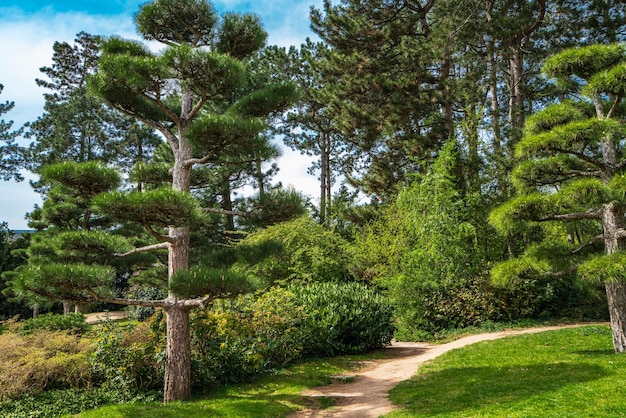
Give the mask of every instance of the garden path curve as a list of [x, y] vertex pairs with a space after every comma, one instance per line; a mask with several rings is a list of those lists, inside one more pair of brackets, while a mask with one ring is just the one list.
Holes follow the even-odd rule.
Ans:
[[408, 379], [416, 373], [420, 364], [433, 359], [453, 349], [460, 348], [478, 342], [497, 339], [508, 336], [533, 333], [589, 325], [594, 325], [589, 323], [561, 325], [471, 335], [445, 344], [434, 344], [414, 342], [395, 342], [385, 350], [390, 350], [390, 359], [368, 361], [362, 369], [342, 375], [334, 380], [351, 380], [347, 383], [335, 383], [328, 386], [312, 388], [304, 391], [302, 395], [313, 397], [328, 397], [336, 399], [336, 406], [330, 409], [320, 410], [309, 409], [295, 412], [289, 415], [290, 418], [334, 417], [350, 417], [355, 418], [376, 417], [388, 413], [397, 408], [388, 398], [388, 392], [400, 382]]

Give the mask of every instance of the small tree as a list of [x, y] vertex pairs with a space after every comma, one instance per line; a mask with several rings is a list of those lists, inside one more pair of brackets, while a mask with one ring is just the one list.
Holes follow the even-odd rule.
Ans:
[[[265, 44], [266, 35], [255, 15], [217, 14], [205, 0], [157, 0], [143, 5], [135, 17], [137, 28], [147, 41], [157, 40], [166, 46], [158, 55], [139, 43], [114, 37], [103, 42], [97, 73], [88, 80], [89, 90], [123, 113], [133, 117], [160, 132], [171, 149], [174, 161], [169, 173], [171, 186], [140, 192], [115, 192], [102, 194], [92, 199], [100, 214], [116, 219], [119, 224], [139, 223], [157, 240], [154, 244], [133, 248], [124, 243], [101, 237], [108, 245], [98, 248], [92, 246], [94, 253], [101, 250], [120, 257], [128, 257], [152, 251], [168, 250], [168, 296], [162, 300], [134, 300], [112, 297], [107, 291], [113, 272], [109, 265], [78, 263], [51, 269], [44, 266], [34, 272], [28, 283], [34, 291], [73, 300], [92, 300], [120, 304], [163, 308], [167, 315], [167, 334], [164, 388], [164, 401], [183, 400], [190, 396], [191, 372], [189, 310], [207, 303], [215, 296], [225, 294], [231, 277], [236, 291], [241, 290], [239, 276], [221, 272], [206, 272], [199, 268], [189, 269], [190, 228], [199, 229], [204, 225], [203, 210], [191, 192], [192, 170], [199, 165], [220, 165], [220, 156], [232, 156], [249, 148], [258, 134], [265, 129], [268, 115], [285, 107], [295, 99], [295, 88], [287, 84], [256, 84], [247, 64], [250, 57]], [[67, 245], [75, 249], [81, 242], [77, 240]]]
[[626, 352], [626, 275], [623, 267], [626, 262], [626, 183], [623, 170], [626, 165], [624, 115], [624, 98], [626, 94], [626, 49], [620, 44], [569, 49], [548, 59], [544, 66], [544, 72], [556, 80], [558, 86], [574, 92], [572, 99], [551, 105], [532, 116], [526, 124], [524, 137], [516, 148], [516, 157], [521, 160], [512, 173], [512, 178], [521, 194], [492, 212], [490, 219], [493, 225], [505, 232], [527, 231], [534, 226], [547, 222], [565, 222], [567, 227], [560, 230], [553, 229], [543, 234], [544, 240], [539, 244], [529, 245], [522, 257], [502, 263], [493, 270], [493, 276], [502, 280], [542, 274], [557, 276], [576, 271], [582, 277], [604, 283], [607, 295], [615, 352]]

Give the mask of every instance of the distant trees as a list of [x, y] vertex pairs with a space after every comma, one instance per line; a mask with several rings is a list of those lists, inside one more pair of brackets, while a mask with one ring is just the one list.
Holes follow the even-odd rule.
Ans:
[[[21, 134], [22, 130], [11, 131], [13, 122], [0, 119], [0, 179], [7, 181], [11, 179], [22, 180], [23, 178], [19, 172], [22, 162], [22, 156], [19, 145], [14, 140]], [[8, 101], [0, 104], [0, 116], [10, 111], [14, 106], [14, 102]], [[0, 83], [0, 94], [5, 87]]]

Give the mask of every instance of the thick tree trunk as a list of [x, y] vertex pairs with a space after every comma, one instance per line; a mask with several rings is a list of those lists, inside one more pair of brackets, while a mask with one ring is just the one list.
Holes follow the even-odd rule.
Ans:
[[[621, 280], [617, 281], [610, 281], [605, 283], [614, 346], [615, 352], [619, 353], [626, 352], [626, 282]], [[602, 220], [604, 232], [605, 250], [606, 254], [611, 254], [626, 250], [626, 240], [619, 236], [618, 232], [624, 229], [625, 224], [623, 211], [617, 201], [604, 206]]]
[[164, 402], [188, 399], [190, 395], [191, 367], [190, 333], [189, 316], [189, 308], [174, 303], [166, 309], [167, 318], [166, 322], [167, 332], [166, 355], [166, 360], [164, 382]]
[[626, 352], [626, 284], [623, 280], [618, 282], [609, 282], [605, 283], [608, 305], [610, 316], [610, 321], [612, 332], [614, 349], [616, 353], [621, 353]]

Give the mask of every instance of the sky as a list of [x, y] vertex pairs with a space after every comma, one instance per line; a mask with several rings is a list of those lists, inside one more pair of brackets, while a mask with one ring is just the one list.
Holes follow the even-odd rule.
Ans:
[[[0, 0], [0, 84], [5, 85], [0, 97], [0, 103], [11, 101], [16, 104], [13, 110], [0, 116], [6, 122], [13, 121], [13, 132], [28, 121], [35, 121], [43, 112], [43, 94], [47, 91], [35, 85], [35, 79], [44, 77], [39, 68], [52, 65], [52, 47], [55, 41], [73, 43], [76, 34], [82, 31], [95, 35], [115, 35], [138, 39], [132, 20], [133, 16], [147, 0], [84, 0], [62, 1], [34, 0]], [[312, 5], [321, 8], [323, 0], [213, 0], [212, 3], [218, 12], [253, 12], [259, 15], [269, 36], [267, 44], [280, 46], [299, 45], [308, 37], [316, 38], [310, 30], [309, 11]], [[27, 180], [20, 183], [0, 181], [0, 222], [8, 222], [10, 230], [28, 229], [25, 214], [31, 211], [35, 204], [41, 205], [40, 196], [31, 190], [28, 180], [33, 175], [25, 172]], [[278, 162], [280, 170], [274, 181], [281, 181], [286, 186], [290, 185], [315, 199], [319, 189], [316, 177], [306, 173], [311, 159], [288, 149], [283, 149], [283, 155]], [[29, 141], [20, 138], [20, 144], [27, 145]]]

